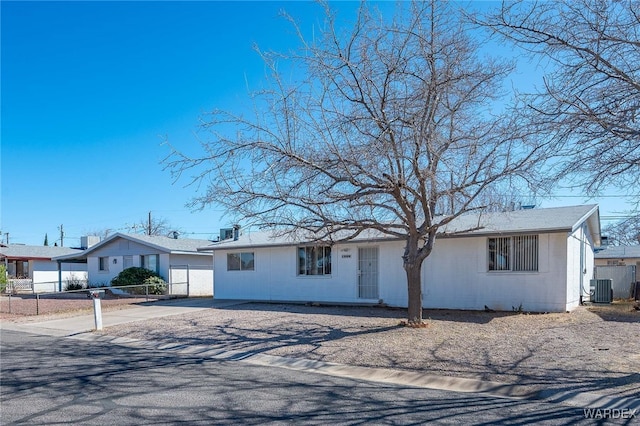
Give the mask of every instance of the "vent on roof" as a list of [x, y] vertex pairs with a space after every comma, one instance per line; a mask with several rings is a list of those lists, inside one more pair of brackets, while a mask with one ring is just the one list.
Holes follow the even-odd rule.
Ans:
[[232, 239], [234, 234], [234, 229], [232, 228], [223, 228], [221, 229], [220, 230], [220, 238], [221, 242], [223, 240]]

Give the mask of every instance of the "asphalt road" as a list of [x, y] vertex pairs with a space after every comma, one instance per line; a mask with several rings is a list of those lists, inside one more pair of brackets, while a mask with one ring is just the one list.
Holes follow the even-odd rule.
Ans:
[[461, 424], [594, 424], [593, 420], [585, 419], [582, 409], [536, 401], [529, 401], [391, 385], [353, 380], [312, 373], [251, 365], [238, 361], [222, 361], [182, 355], [169, 351], [145, 349], [29, 334], [3, 330], [0, 339], [0, 421], [1, 425], [86, 424], [134, 425], [145, 424], [257, 424]]

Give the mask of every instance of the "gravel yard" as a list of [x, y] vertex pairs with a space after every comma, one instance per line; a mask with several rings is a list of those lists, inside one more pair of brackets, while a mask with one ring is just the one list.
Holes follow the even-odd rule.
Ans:
[[168, 317], [104, 329], [104, 334], [188, 345], [207, 345], [214, 349], [243, 351], [304, 358], [352, 365], [390, 368], [527, 385], [532, 390], [596, 392], [640, 398], [640, 313], [629, 304], [623, 305], [580, 307], [571, 313], [541, 314], [432, 310], [424, 311], [429, 326], [419, 330], [398, 325], [405, 318], [406, 310], [377, 307], [342, 307], [252, 303], [186, 315]]

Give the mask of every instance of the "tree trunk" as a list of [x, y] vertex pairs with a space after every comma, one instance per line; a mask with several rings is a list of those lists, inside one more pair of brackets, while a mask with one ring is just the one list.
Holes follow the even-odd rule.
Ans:
[[405, 262], [404, 266], [407, 278], [408, 294], [408, 324], [412, 326], [420, 326], [422, 323], [422, 300], [421, 277], [421, 271], [422, 261], [414, 261], [412, 262]]

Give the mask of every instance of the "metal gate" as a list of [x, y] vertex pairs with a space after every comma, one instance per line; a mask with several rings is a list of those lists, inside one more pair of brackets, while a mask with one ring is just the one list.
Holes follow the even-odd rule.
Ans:
[[632, 266], [596, 266], [595, 271], [595, 279], [612, 279], [613, 298], [627, 298], [631, 297], [631, 293], [632, 285], [635, 281], [636, 273], [636, 266], [630, 265]]
[[379, 299], [378, 284], [378, 247], [362, 247], [358, 249], [358, 297], [362, 299]]
[[170, 265], [169, 270], [169, 279], [168, 294], [173, 295], [190, 296], [189, 286], [190, 282], [190, 265]]

